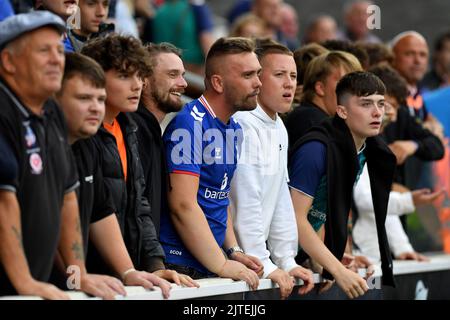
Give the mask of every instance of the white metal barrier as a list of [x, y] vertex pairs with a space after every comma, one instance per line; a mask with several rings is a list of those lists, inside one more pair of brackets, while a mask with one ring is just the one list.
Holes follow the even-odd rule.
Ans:
[[[239, 293], [243, 294], [250, 291], [249, 285], [242, 281], [234, 281], [230, 279], [218, 278], [199, 279], [200, 288], [190, 288], [178, 286], [173, 283], [169, 299], [170, 300], [192, 299]], [[394, 260], [394, 274], [397, 276], [411, 274], [418, 274], [441, 271], [450, 271], [450, 255], [439, 254], [431, 257], [431, 262], [403, 261]], [[152, 290], [147, 290], [142, 287], [126, 287], [127, 296], [117, 296], [116, 299], [121, 300], [163, 300], [161, 290], [157, 287]], [[76, 300], [98, 300], [98, 298], [91, 297], [81, 292], [70, 291], [67, 292], [71, 299]], [[278, 286], [268, 279], [261, 279], [257, 290], [268, 290], [277, 288]], [[3, 300], [41, 300], [41, 297], [27, 296], [5, 296], [0, 298]], [[314, 280], [316, 284], [321, 282], [323, 278], [318, 274], [314, 274]], [[374, 277], [379, 277], [381, 273], [379, 266], [376, 266]], [[299, 279], [296, 285], [300, 286], [304, 283]], [[363, 277], [366, 271], [361, 269], [360, 273]]]

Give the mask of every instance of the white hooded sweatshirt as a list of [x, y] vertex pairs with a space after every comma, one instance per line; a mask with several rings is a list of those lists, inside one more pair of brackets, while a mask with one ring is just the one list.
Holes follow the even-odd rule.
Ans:
[[286, 128], [277, 114], [276, 120], [271, 119], [258, 104], [255, 110], [248, 112], [238, 112], [232, 117], [242, 126], [244, 137], [237, 167], [231, 182], [230, 205], [237, 240], [247, 254], [258, 257], [264, 265], [264, 278], [278, 268], [288, 272], [298, 266], [295, 261], [298, 248], [298, 238], [295, 214], [288, 186], [287, 156], [288, 138]]

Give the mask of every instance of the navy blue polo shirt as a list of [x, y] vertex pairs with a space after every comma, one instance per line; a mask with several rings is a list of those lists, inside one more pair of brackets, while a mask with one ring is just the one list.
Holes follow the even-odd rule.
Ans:
[[[32, 277], [40, 281], [48, 281], [52, 269], [60, 234], [61, 210], [65, 195], [75, 190], [79, 185], [75, 162], [67, 138], [67, 131], [65, 121], [62, 112], [53, 100], [47, 100], [40, 115], [35, 114], [21, 102], [18, 98], [0, 78], [0, 134], [10, 146], [17, 162], [19, 170], [16, 178], [10, 186], [15, 188], [21, 212], [21, 218], [23, 246]], [[10, 288], [10, 283], [0, 266], [0, 295]]]

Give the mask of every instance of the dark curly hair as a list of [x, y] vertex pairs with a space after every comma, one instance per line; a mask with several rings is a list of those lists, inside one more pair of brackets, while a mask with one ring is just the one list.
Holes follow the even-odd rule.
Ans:
[[112, 33], [102, 38], [96, 38], [87, 42], [85, 46], [82, 49], [81, 53], [93, 59], [100, 64], [104, 71], [106, 72], [113, 69], [121, 73], [131, 74], [137, 71], [141, 78], [145, 78], [149, 76], [151, 71], [149, 65], [149, 56], [147, 51], [143, 46], [141, 41], [131, 36], [126, 36]]

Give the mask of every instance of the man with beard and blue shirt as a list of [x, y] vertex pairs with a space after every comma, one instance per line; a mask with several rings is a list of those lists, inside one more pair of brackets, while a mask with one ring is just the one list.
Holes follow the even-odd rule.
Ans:
[[[256, 56], [254, 43], [250, 40], [242, 38], [221, 38], [215, 42], [208, 54], [206, 61], [206, 90], [202, 96], [187, 105], [170, 123], [163, 137], [165, 143], [170, 184], [168, 196], [170, 211], [162, 214], [160, 240], [163, 246], [169, 268], [185, 273], [194, 278], [203, 278], [215, 274], [221, 277], [246, 281], [252, 289], [256, 289], [259, 282], [257, 273], [262, 273], [262, 263], [257, 259], [247, 255], [238, 247], [232, 224], [231, 217], [228, 213], [230, 182], [236, 168], [237, 146], [236, 137], [241, 129], [231, 116], [237, 111], [253, 110], [256, 106], [256, 99], [261, 83], [258, 77], [261, 67]], [[220, 248], [226, 251], [230, 259], [226, 259]]]

